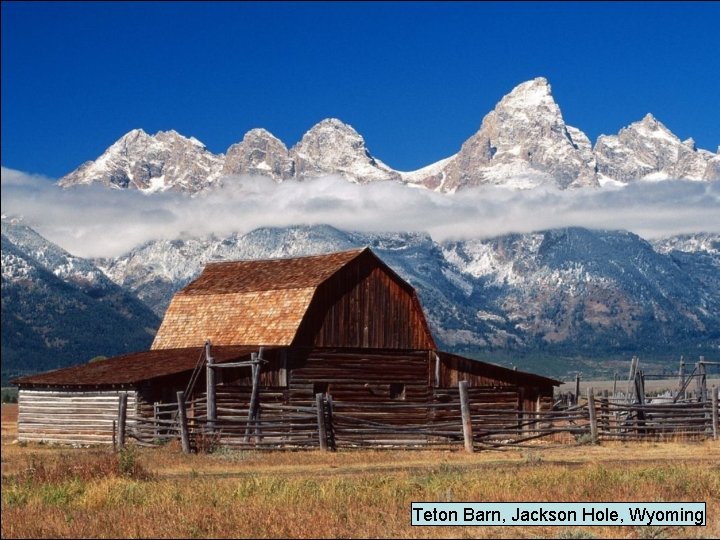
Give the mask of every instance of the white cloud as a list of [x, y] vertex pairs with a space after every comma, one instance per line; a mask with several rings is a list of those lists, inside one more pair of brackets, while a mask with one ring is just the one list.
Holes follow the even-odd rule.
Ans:
[[436, 240], [488, 237], [513, 232], [526, 232], [566, 226], [629, 230], [647, 238], [694, 232], [720, 232], [720, 183], [673, 181], [651, 183], [639, 182], [626, 187], [561, 191], [550, 189], [515, 191], [492, 187], [462, 191], [449, 195], [408, 188], [398, 183], [382, 183], [360, 186], [336, 177], [327, 177], [310, 181], [290, 181], [278, 184], [264, 178], [228, 177], [223, 188], [193, 197], [167, 192], [145, 195], [135, 190], [112, 190], [98, 186], [61, 190], [46, 178], [2, 168], [2, 214], [10, 216], [21, 216], [26, 224], [72, 253], [87, 257], [118, 255], [144, 242], [155, 239], [214, 234], [224, 236], [234, 232], [244, 233], [263, 226], [329, 224], [345, 230], [367, 231], [426, 231]]

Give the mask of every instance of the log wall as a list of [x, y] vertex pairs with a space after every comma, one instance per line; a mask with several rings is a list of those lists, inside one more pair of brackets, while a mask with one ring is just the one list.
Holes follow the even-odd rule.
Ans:
[[137, 414], [137, 392], [133, 390], [128, 391], [114, 390], [83, 391], [79, 392], [60, 389], [45, 389], [41, 390], [20, 388], [18, 400], [18, 440], [22, 442], [41, 442], [85, 445], [90, 444], [111, 444], [113, 423], [118, 417], [118, 402], [120, 393], [128, 393], [128, 416]]
[[303, 357], [292, 358], [289, 385], [289, 398], [292, 403], [312, 404], [316, 390], [331, 394], [334, 400], [351, 403], [416, 402], [427, 403], [429, 398], [429, 351], [352, 351], [315, 349]]

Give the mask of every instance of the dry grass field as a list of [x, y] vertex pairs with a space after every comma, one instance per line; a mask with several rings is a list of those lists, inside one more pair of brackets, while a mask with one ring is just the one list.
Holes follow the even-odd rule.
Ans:
[[[220, 451], [212, 454], [183, 455], [174, 443], [160, 449], [129, 449], [116, 455], [105, 449], [78, 449], [14, 443], [17, 406], [2, 405], [2, 538], [158, 537], [263, 537], [630, 538], [720, 538], [720, 444], [711, 442], [607, 443], [596, 446], [543, 447], [466, 453], [461, 451], [422, 451], [262, 452]], [[451, 501], [706, 501], [709, 525], [699, 527], [410, 527], [411, 501]]]

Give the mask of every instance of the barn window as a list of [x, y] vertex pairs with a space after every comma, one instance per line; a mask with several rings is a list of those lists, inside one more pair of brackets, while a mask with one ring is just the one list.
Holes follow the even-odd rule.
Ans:
[[405, 400], [405, 384], [401, 383], [390, 383], [390, 399], [395, 400]]
[[317, 395], [319, 393], [323, 394], [327, 394], [329, 391], [329, 383], [327, 382], [314, 382], [313, 385], [313, 396]]

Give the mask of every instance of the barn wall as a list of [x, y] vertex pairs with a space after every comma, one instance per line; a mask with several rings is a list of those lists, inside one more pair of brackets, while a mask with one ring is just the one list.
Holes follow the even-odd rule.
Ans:
[[441, 353], [439, 388], [457, 389], [458, 382], [465, 380], [471, 388], [475, 387], [493, 389], [500, 397], [506, 390], [515, 392], [513, 400], [516, 408], [521, 410], [528, 411], [548, 410], [552, 408], [554, 387], [550, 384], [542, 384], [538, 378], [520, 373], [514, 373], [504, 368], [474, 361], [446, 353]]
[[434, 349], [434, 343], [417, 298], [410, 287], [403, 285], [383, 268], [374, 257], [367, 255], [358, 258], [336, 273], [317, 289], [294, 343], [298, 345], [313, 345], [319, 347], [355, 347], [393, 349]]
[[[332, 396], [337, 412], [359, 418], [371, 418], [384, 423], [406, 425], [410, 423], [426, 423], [429, 411], [425, 405], [432, 399], [429, 383], [429, 351], [369, 351], [314, 350], [302, 358], [294, 358], [289, 384], [289, 399], [291, 403], [311, 404], [316, 391], [326, 391]], [[417, 408], [392, 409], [392, 404], [420, 404]], [[393, 396], [393, 391], [401, 394]]]
[[[488, 429], [499, 429], [516, 425], [519, 420], [517, 409], [520, 398], [520, 391], [516, 386], [506, 385], [504, 386], [468, 386], [468, 395], [474, 433], [479, 434]], [[433, 410], [432, 419], [436, 422], [461, 422], [461, 416], [459, 390], [457, 386], [453, 388], [436, 388], [433, 392], [433, 401], [437, 403], [452, 404], [450, 408]]]
[[[314, 391], [326, 384], [326, 389], [335, 400], [379, 403], [390, 401], [390, 385], [404, 384], [404, 401], [420, 400], [424, 402], [429, 398], [429, 351], [392, 351], [292, 348], [284, 350], [271, 351], [266, 357], [269, 361], [261, 368], [259, 392], [261, 396], [266, 395], [271, 401], [298, 404], [314, 404]], [[252, 384], [250, 368], [233, 368], [222, 371], [218, 387], [218, 400], [222, 392], [224, 400], [235, 394], [235, 403], [247, 403]], [[204, 386], [198, 385], [200, 392], [204, 392]]]
[[18, 440], [22, 442], [46, 442], [72, 444], [112, 444], [112, 425], [118, 414], [118, 396], [122, 393], [128, 393], [128, 416], [136, 414], [137, 408], [137, 392], [133, 390], [70, 391], [62, 389], [46, 389], [38, 390], [21, 388], [19, 392], [18, 405]]

